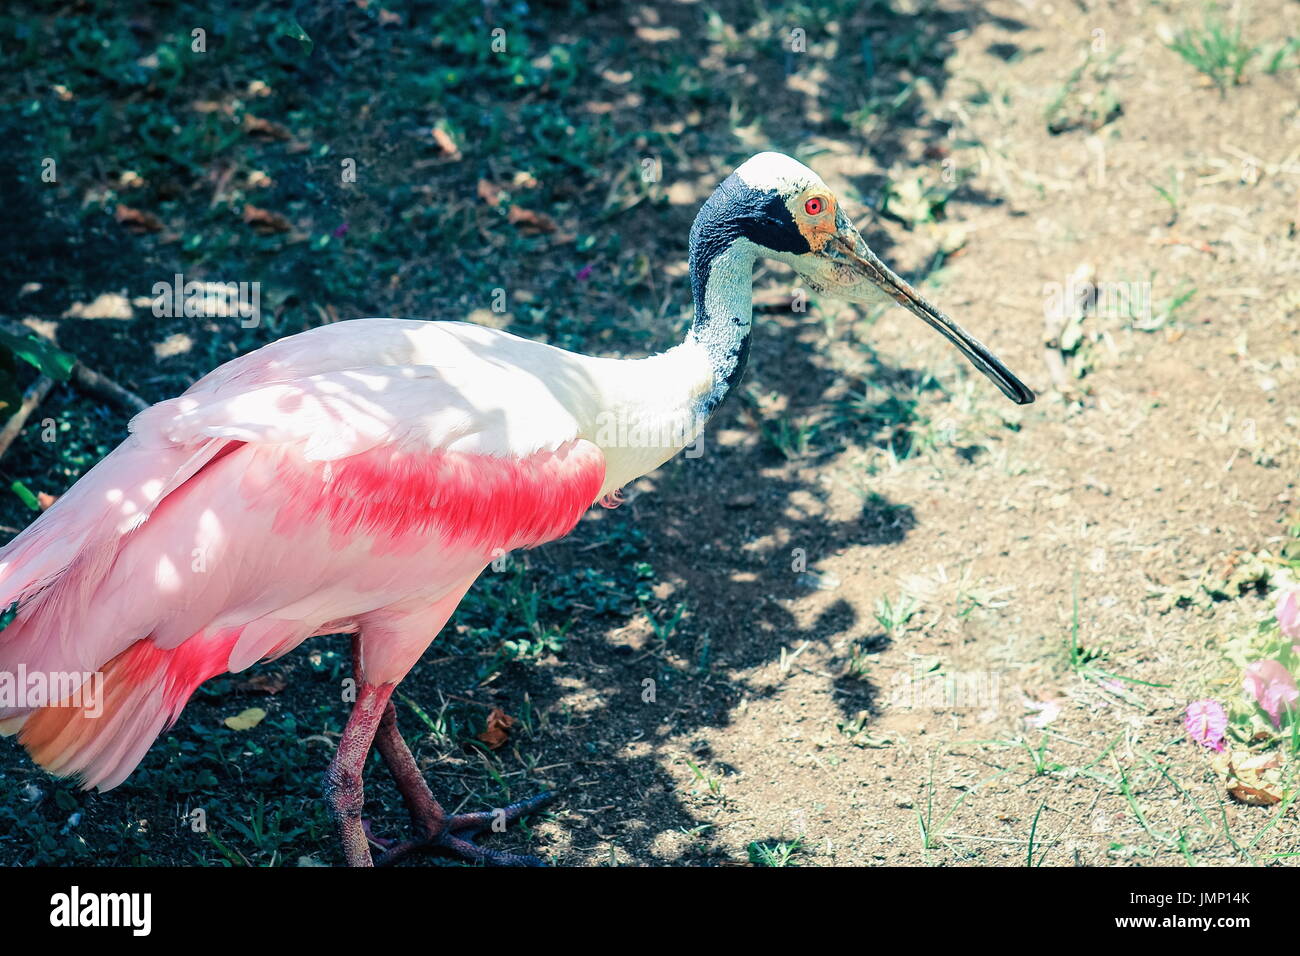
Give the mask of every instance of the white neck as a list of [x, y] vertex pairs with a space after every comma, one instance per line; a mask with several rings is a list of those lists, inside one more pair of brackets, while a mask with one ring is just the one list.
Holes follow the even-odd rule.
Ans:
[[707, 421], [743, 372], [752, 324], [752, 270], [758, 247], [740, 238], [706, 264], [691, 262], [696, 306], [694, 322], [683, 343], [663, 353], [641, 360], [598, 360], [602, 396], [594, 421], [587, 424], [586, 435], [605, 451], [607, 462], [606, 491], [614, 490], [656, 468], [699, 438]]

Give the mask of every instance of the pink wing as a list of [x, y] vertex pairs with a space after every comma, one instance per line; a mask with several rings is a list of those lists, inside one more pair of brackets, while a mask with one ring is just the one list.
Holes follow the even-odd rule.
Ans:
[[[0, 552], [0, 603], [19, 606], [14, 621], [0, 633], [0, 672], [55, 675], [64, 681], [57, 702], [27, 701], [0, 711], [5, 733], [18, 732], [35, 759], [56, 773], [78, 773], [85, 785], [107, 789], [124, 779], [202, 681], [287, 652], [312, 634], [361, 630], [363, 677], [374, 684], [400, 680], [435, 636], [478, 573], [497, 554], [565, 535], [601, 492], [605, 458], [563, 414], [538, 422], [541, 399], [515, 383], [509, 366], [479, 366], [469, 357], [453, 368], [421, 364], [341, 367], [342, 326], [351, 326], [352, 360], [403, 360], [370, 326], [389, 322], [338, 324], [277, 343], [220, 368], [179, 398], [154, 406], [132, 421], [132, 436]], [[313, 351], [301, 341], [328, 329], [327, 348]]]

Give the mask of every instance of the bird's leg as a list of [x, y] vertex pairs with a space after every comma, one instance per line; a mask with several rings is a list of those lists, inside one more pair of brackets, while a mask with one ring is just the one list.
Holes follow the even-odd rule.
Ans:
[[497, 832], [504, 829], [505, 825], [541, 808], [555, 799], [554, 792], [544, 792], [529, 799], [518, 801], [493, 810], [450, 815], [446, 817], [443, 830], [432, 838], [401, 843], [390, 848], [375, 861], [377, 866], [390, 865], [415, 850], [441, 851], [471, 862], [497, 866], [545, 867], [547, 862], [535, 856], [511, 853], [483, 847], [474, 841], [475, 836], [487, 830]]
[[446, 813], [434, 797], [397, 725], [395, 706], [390, 699], [383, 713], [375, 739], [376, 746], [394, 779], [408, 810], [418, 838], [425, 840], [434, 838], [445, 829]]
[[376, 861], [376, 865], [392, 864], [414, 851], [443, 851], [470, 861], [491, 865], [514, 866], [544, 866], [545, 862], [534, 856], [510, 853], [481, 847], [472, 839], [479, 833], [489, 830], [495, 831], [554, 800], [554, 794], [548, 792], [489, 811], [448, 815], [433, 795], [397, 725], [395, 708], [389, 700], [376, 735], [376, 746], [391, 772], [411, 816], [418, 838], [389, 846]]
[[395, 685], [391, 684], [380, 685], [362, 684], [351, 714], [344, 729], [335, 754], [326, 775], [325, 795], [336, 822], [348, 866], [368, 867], [373, 865], [367, 839], [361, 821], [363, 798], [362, 776], [367, 756]]
[[[420, 772], [413, 755], [397, 728], [395, 707], [390, 696], [383, 709], [374, 738], [375, 745], [393, 777], [409, 813], [418, 837], [427, 840], [444, 830], [445, 812], [436, 800]], [[353, 672], [358, 682], [362, 682], [360, 635], [352, 637], [352, 656]], [[383, 841], [376, 841], [378, 845], [383, 845]]]
[[[389, 845], [374, 841], [385, 850], [373, 864], [388, 865], [417, 850], [439, 850], [482, 864], [512, 866], [545, 866], [540, 858], [479, 847], [471, 838], [486, 830], [495, 831], [554, 800], [554, 794], [549, 792], [490, 811], [448, 815], [432, 793], [398, 727], [395, 707], [390, 698], [395, 685], [377, 686], [365, 683], [362, 677], [360, 637], [354, 637], [352, 644], [353, 666], [361, 691], [329, 775], [332, 782], [343, 750], [360, 712], [370, 715], [372, 702], [378, 705], [377, 716], [369, 724], [357, 766], [355, 796], [349, 795], [346, 787], [336, 791], [332, 783], [329, 791], [350, 865], [371, 865], [368, 837], [359, 815], [362, 804], [360, 774], [371, 740], [389, 768], [410, 814], [417, 839]], [[361, 852], [354, 851], [359, 834]], [[333, 794], [341, 794], [337, 804]]]
[[473, 841], [474, 835], [489, 830], [495, 831], [550, 802], [555, 794], [548, 792], [489, 811], [448, 815], [434, 797], [397, 725], [395, 708], [390, 699], [385, 709], [375, 737], [376, 746], [392, 774], [409, 812], [417, 835], [416, 839], [387, 846], [375, 865], [392, 864], [416, 850], [441, 850], [471, 861], [492, 865], [519, 866], [539, 866], [545, 863], [536, 857], [483, 848]]

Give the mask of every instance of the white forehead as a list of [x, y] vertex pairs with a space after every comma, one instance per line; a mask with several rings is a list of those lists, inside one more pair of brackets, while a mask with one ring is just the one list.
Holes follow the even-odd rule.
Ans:
[[752, 157], [735, 170], [735, 174], [748, 186], [762, 190], [775, 190], [784, 195], [800, 191], [811, 186], [826, 187], [820, 177], [808, 167], [787, 155], [776, 152], [763, 152]]

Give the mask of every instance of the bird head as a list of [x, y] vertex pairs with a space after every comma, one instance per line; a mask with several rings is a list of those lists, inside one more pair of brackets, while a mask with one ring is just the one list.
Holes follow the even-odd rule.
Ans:
[[738, 234], [756, 245], [760, 254], [789, 263], [815, 291], [850, 302], [867, 303], [894, 302], [908, 310], [945, 336], [1010, 399], [1018, 404], [1031, 404], [1036, 396], [993, 353], [944, 313], [932, 305], [874, 254], [844, 211], [836, 196], [813, 170], [782, 153], [763, 152], [744, 162], [719, 188], [713, 199], [730, 206], [727, 219]]

